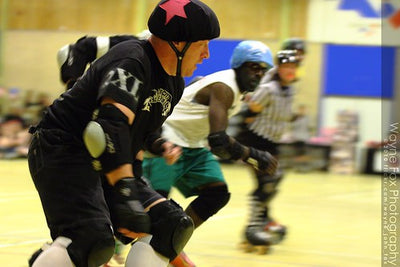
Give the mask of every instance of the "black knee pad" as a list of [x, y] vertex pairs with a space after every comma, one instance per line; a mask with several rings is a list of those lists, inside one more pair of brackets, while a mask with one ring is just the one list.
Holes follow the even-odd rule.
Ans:
[[279, 169], [272, 175], [271, 175], [263, 173], [259, 173], [256, 175], [258, 186], [261, 187], [267, 184], [271, 184], [275, 187], [280, 183], [283, 178], [283, 171], [280, 169]]
[[278, 169], [275, 173], [274, 175], [275, 181], [275, 187], [277, 187], [279, 183], [283, 180], [284, 176], [284, 173], [282, 169]]
[[230, 192], [229, 192], [226, 184], [224, 185], [207, 187], [201, 190], [199, 195], [190, 205], [197, 215], [204, 221], [205, 221], [210, 217], [215, 214], [229, 202], [230, 196]]
[[272, 187], [268, 187], [268, 185], [265, 185], [267, 186], [257, 188], [251, 195], [253, 196], [255, 200], [265, 203], [267, 205], [275, 196], [278, 192], [279, 191], [275, 189], [277, 188]]
[[96, 267], [101, 266], [105, 263], [106, 263], [110, 260], [114, 253], [115, 248], [115, 244], [116, 243], [108, 241], [109, 242], [100, 242], [93, 246], [88, 256], [88, 267]]
[[278, 191], [277, 188], [278, 184], [279, 184], [283, 177], [283, 172], [282, 170], [278, 170], [272, 175], [262, 174], [258, 174], [257, 177], [258, 185], [256, 189], [252, 194], [257, 200], [263, 202], [267, 204], [274, 198]]
[[82, 227], [66, 235], [68, 237], [73, 241], [67, 248], [68, 253], [75, 266], [90, 267], [97, 267], [108, 262], [108, 260], [112, 257], [115, 246], [115, 242], [111, 225], [98, 223], [100, 224], [93, 223]]
[[172, 260], [181, 252], [193, 233], [194, 229], [194, 225], [192, 220], [174, 200], [168, 200], [160, 203], [151, 208], [148, 213], [151, 219], [152, 224], [151, 229], [151, 233], [153, 236], [150, 242], [155, 251]]

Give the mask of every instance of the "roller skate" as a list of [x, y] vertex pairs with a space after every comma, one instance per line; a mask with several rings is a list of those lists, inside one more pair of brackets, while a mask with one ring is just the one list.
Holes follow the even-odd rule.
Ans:
[[244, 252], [249, 253], [255, 252], [257, 254], [263, 255], [269, 253], [270, 247], [278, 242], [277, 237], [267, 232], [260, 226], [247, 226], [245, 233], [245, 240], [240, 243], [240, 247]]
[[275, 221], [271, 219], [269, 219], [266, 224], [263, 230], [270, 234], [275, 236], [275, 237], [278, 243], [279, 242], [283, 240], [287, 232], [287, 227], [278, 223]]
[[262, 202], [253, 199], [251, 202], [251, 208], [250, 223], [246, 228], [244, 234], [244, 240], [239, 244], [241, 249], [248, 253], [252, 252], [256, 252], [258, 254], [265, 254], [269, 252], [270, 246], [276, 244], [278, 241], [277, 235], [272, 234], [264, 229], [265, 227], [265, 204]]
[[176, 267], [196, 267], [194, 263], [190, 260], [186, 254], [182, 251], [175, 259], [171, 261], [169, 266]]

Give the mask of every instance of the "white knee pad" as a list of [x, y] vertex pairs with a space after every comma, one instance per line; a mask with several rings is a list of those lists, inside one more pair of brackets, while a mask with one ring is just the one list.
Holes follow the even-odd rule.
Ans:
[[74, 267], [74, 265], [68, 254], [67, 248], [72, 242], [72, 240], [68, 238], [60, 236], [61, 237], [56, 238], [50, 247], [49, 247], [40, 254], [31, 267], [55, 267], [53, 266], [62, 267]]
[[150, 235], [143, 238], [133, 244], [129, 252], [125, 263], [125, 267], [168, 267], [169, 259], [154, 251], [154, 250], [150, 244], [151, 237]]

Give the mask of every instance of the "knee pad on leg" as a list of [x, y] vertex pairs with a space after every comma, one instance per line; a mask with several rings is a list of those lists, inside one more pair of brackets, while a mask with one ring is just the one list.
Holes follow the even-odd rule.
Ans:
[[282, 169], [279, 169], [275, 172], [274, 177], [275, 183], [275, 187], [277, 187], [279, 183], [283, 180], [284, 176], [284, 173]]
[[194, 225], [192, 220], [174, 200], [168, 200], [159, 203], [151, 208], [148, 213], [151, 219], [152, 224], [151, 229], [151, 233], [153, 236], [150, 242], [155, 251], [172, 260], [181, 252], [193, 233]]
[[72, 267], [74, 266], [66, 248], [71, 244], [72, 240], [68, 238], [60, 236], [54, 240], [50, 247], [49, 247], [40, 254], [33, 263], [32, 267], [52, 266], [67, 267]]
[[169, 264], [169, 259], [155, 252], [153, 248], [149, 244], [148, 242], [136, 241], [131, 247], [126, 259], [125, 264], [126, 267], [165, 267]]
[[260, 202], [264, 203], [264, 205], [268, 206], [269, 202], [274, 198], [278, 191], [274, 188], [271, 188], [271, 190], [264, 190], [267, 188], [257, 188], [252, 194], [252, 195], [254, 198], [256, 200]]
[[255, 200], [268, 204], [273, 198], [276, 195], [277, 191], [276, 187], [278, 180], [274, 173], [274, 175], [259, 174], [258, 176], [257, 174], [258, 185], [256, 189], [252, 194], [252, 195], [255, 199]]
[[199, 195], [190, 205], [191, 207], [202, 220], [205, 221], [210, 217], [215, 214], [228, 203], [230, 198], [230, 194], [226, 185], [207, 187], [201, 190]]
[[282, 169], [278, 169], [274, 174], [270, 175], [263, 173], [257, 173], [256, 178], [257, 176], [257, 181], [259, 186], [269, 183], [273, 184], [275, 188], [280, 182], [281, 182], [284, 176], [283, 170]]
[[115, 246], [114, 242], [111, 242], [111, 239], [110, 241], [106, 241], [97, 243], [91, 250], [88, 256], [88, 267], [95, 267], [102, 266], [102, 264], [106, 263], [110, 260], [114, 253]]

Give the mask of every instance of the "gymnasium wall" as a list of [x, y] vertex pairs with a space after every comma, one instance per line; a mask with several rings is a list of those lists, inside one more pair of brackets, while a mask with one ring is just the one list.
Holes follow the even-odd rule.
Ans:
[[[147, 17], [158, 1], [150, 0], [70, 0], [66, 1], [48, 0], [0, 0], [1, 36], [0, 85], [49, 92], [55, 97], [63, 91], [56, 65], [56, 52], [63, 45], [74, 41], [83, 34], [98, 35], [137, 33], [146, 28]], [[282, 40], [291, 36], [298, 36], [307, 40], [308, 50], [307, 57], [302, 68], [302, 76], [297, 85], [298, 93], [295, 104], [303, 103], [307, 105], [314, 124], [319, 127], [334, 126], [334, 121], [330, 120], [336, 111], [349, 106], [341, 101], [334, 101], [336, 96], [324, 96], [324, 78], [326, 62], [326, 45], [332, 43], [331, 36], [343, 38], [345, 42], [359, 46], [372, 45], [357, 41], [347, 40], [345, 35], [338, 33], [333, 34], [331, 28], [336, 26], [329, 22], [329, 16], [324, 17], [326, 6], [320, 6], [321, 3], [345, 3], [345, 0], [321, 1], [317, 0], [204, 0], [218, 15], [221, 25], [221, 41], [233, 42], [243, 39], [256, 39], [265, 42], [275, 54]], [[398, 119], [398, 113], [393, 107], [392, 102], [400, 103], [399, 94], [394, 93], [392, 98], [388, 100], [391, 118]], [[348, 101], [374, 102], [371, 106], [378, 107], [379, 98], [368, 98], [358, 96]], [[226, 58], [217, 64], [228, 66], [229, 58]], [[374, 0], [358, 0], [357, 2], [377, 2]], [[380, 139], [380, 135], [375, 131], [374, 139]], [[393, 92], [399, 91], [398, 81]], [[201, 67], [208, 68], [206, 60]], [[368, 105], [359, 104], [368, 110]], [[211, 57], [214, 53], [210, 44]], [[350, 11], [345, 15], [358, 13]], [[380, 122], [378, 117], [373, 124]], [[349, 96], [337, 96], [341, 99]], [[209, 64], [214, 64], [212, 57]], [[389, 46], [395, 47], [392, 41]]]
[[[62, 90], [62, 86], [59, 81], [55, 56], [57, 51], [62, 45], [72, 42], [83, 34], [98, 35], [137, 33], [146, 28], [147, 18], [153, 8], [158, 1], [150, 0], [70, 0], [66, 1], [46, 0], [27, 1], [23, 0], [0, 0], [1, 4], [0, 16], [3, 22], [3, 30], [1, 35], [3, 52], [1, 59], [3, 70], [0, 74], [0, 85], [7, 87], [16, 87], [49, 92], [56, 97]], [[205, 0], [204, 2], [211, 6], [219, 17], [221, 28], [221, 39], [228, 40], [255, 39], [263, 41], [275, 52], [279, 49], [279, 45], [284, 38], [292, 36], [306, 37], [306, 30], [308, 6], [308, 0]], [[309, 43], [310, 52], [304, 66], [304, 75], [299, 85], [300, 93], [298, 97], [298, 101], [309, 105], [312, 115], [316, 118], [318, 103], [309, 99], [317, 99], [320, 81], [321, 48], [319, 44]]]

